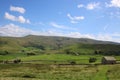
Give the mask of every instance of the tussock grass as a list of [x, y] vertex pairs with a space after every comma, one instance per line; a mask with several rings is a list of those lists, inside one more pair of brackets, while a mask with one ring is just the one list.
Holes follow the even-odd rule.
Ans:
[[105, 80], [115, 80], [120, 79], [120, 75], [119, 74], [120, 70], [117, 68], [120, 68], [120, 65], [91, 65], [93, 64], [89, 65], [49, 65], [33, 64], [9, 64], [3, 65], [5, 64], [0, 64], [0, 72], [1, 70], [0, 76], [0, 80], [102, 80], [100, 79]]

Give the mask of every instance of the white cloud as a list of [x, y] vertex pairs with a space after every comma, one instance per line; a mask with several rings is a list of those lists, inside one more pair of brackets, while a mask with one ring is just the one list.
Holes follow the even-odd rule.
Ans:
[[111, 41], [112, 41], [112, 36], [109, 34], [98, 34], [96, 37], [96, 39], [100, 40]]
[[18, 16], [18, 21], [21, 23], [25, 23], [26, 21], [26, 19], [22, 16]]
[[74, 24], [79, 22], [71, 20], [70, 22]]
[[30, 23], [29, 19], [25, 19], [23, 16], [19, 16], [17, 17], [6, 12], [5, 14], [5, 18], [9, 20], [21, 22], [19, 23]]
[[120, 6], [120, 0], [110, 0], [110, 2], [108, 3], [106, 2], [105, 4], [107, 8], [117, 8], [113, 10], [109, 10], [108, 12], [106, 12], [109, 17], [113, 19], [116, 18], [120, 19], [120, 8], [119, 10]]
[[[108, 34], [99, 34], [95, 35], [91, 34], [82, 34], [79, 32], [71, 32], [67, 34], [62, 35], [66, 37], [79, 38], [88, 38], [98, 40], [107, 41], [120, 42], [120, 37], [120, 33]], [[119, 38], [115, 38], [118, 37], [119, 37]]]
[[100, 8], [100, 2], [93, 2], [89, 3], [86, 5], [80, 4], [76, 6], [79, 8], [85, 8], [89, 10], [94, 10], [92, 9]]
[[76, 16], [72, 17], [68, 12], [67, 17], [68, 15], [69, 19], [74, 20], [83, 20], [84, 18], [84, 16]]
[[61, 29], [65, 28], [65, 26], [56, 24], [57, 23], [51, 22], [50, 25], [56, 28], [63, 28]]
[[86, 9], [91, 10], [96, 9], [94, 8], [99, 8], [100, 3], [99, 2], [95, 2], [93, 3], [89, 3], [86, 7]]
[[78, 8], [83, 8], [85, 6], [82, 4], [77, 5]]
[[6, 24], [8, 25], [1, 26], [0, 29], [0, 35], [3, 36], [10, 36], [17, 37], [24, 36], [30, 34], [32, 34], [33, 31], [31, 30], [20, 27], [14, 24]]
[[115, 7], [120, 8], [120, 0], [111, 0], [110, 3], [111, 4], [106, 3], [106, 7]]
[[25, 9], [22, 7], [20, 7], [10, 6], [10, 11], [15, 11], [21, 13], [25, 13]]
[[63, 35], [67, 37], [78, 38], [89, 38], [93, 39], [95, 37], [93, 35], [89, 34], [82, 34], [79, 32], [71, 32], [67, 34], [65, 34]]
[[119, 37], [120, 37], [120, 33], [115, 32], [117, 33], [112, 34], [112, 36]]
[[70, 16], [72, 15], [68, 13], [67, 16], [71, 21], [71, 23], [78, 23], [78, 21], [83, 20], [86, 18], [83, 16]]
[[108, 41], [120, 42], [120, 33], [105, 34], [99, 34], [95, 35], [91, 34], [82, 34], [79, 32], [70, 32], [66, 33], [64, 32], [60, 32], [56, 30], [52, 30], [42, 31], [43, 32], [39, 31], [35, 31], [21, 27], [14, 24], [6, 24], [8, 25], [0, 26], [0, 36], [9, 36], [16, 37], [20, 37], [31, 34], [32, 35], [36, 35], [51, 36], [62, 36], [66, 37], [79, 38], [87, 38], [99, 40]]
[[5, 14], [5, 18], [13, 21], [16, 21], [16, 17], [6, 12]]
[[116, 38], [114, 37], [120, 35], [118, 34], [113, 34], [115, 35], [111, 34], [99, 34], [95, 35], [91, 34], [82, 34], [79, 32], [74, 32], [64, 33], [56, 31], [54, 31], [48, 30], [50, 31], [43, 32], [38, 35], [40, 35], [41, 34], [47, 36], [61, 36], [75, 38], [88, 38], [98, 40], [107, 41], [120, 42], [120, 38]]
[[73, 28], [62, 25], [60, 25], [54, 22], [51, 22], [50, 25], [56, 28], [63, 29], [72, 29], [73, 31]]

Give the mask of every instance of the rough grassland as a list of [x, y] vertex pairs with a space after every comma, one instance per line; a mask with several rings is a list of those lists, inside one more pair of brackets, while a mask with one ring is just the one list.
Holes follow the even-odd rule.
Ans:
[[[120, 64], [110, 65], [98, 65], [89, 63], [89, 59], [90, 57], [94, 57], [97, 58], [97, 62], [95, 63], [100, 63], [102, 56], [98, 55], [82, 55], [76, 56], [72, 55], [60, 54], [43, 54], [41, 55], [32, 56], [18, 55], [13, 55], [11, 58], [11, 55], [4, 56], [0, 56], [0, 59], [3, 60], [12, 60], [16, 58], [20, 58], [23, 62], [24, 63], [16, 64], [11, 63], [9, 64], [0, 64], [0, 80], [119, 80], [120, 78]], [[77, 64], [83, 64], [83, 65], [59, 65], [60, 63], [64, 64], [68, 64], [69, 62], [70, 61], [75, 61], [76, 63]], [[120, 56], [116, 56], [116, 59], [119, 60], [120, 60]], [[84, 65], [86, 64], [88, 64], [89, 65]], [[26, 63], [27, 62], [29, 63]]]
[[120, 78], [120, 74], [119, 76], [120, 70], [120, 65], [48, 65], [32, 64], [0, 64], [0, 80], [119, 80]]

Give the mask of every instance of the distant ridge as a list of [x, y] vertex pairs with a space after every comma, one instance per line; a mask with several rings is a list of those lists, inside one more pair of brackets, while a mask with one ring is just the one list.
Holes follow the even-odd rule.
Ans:
[[29, 37], [33, 38], [32, 37], [36, 38], [34, 37], [38, 38], [42, 37], [40, 38], [51, 38], [55, 39], [59, 38], [57, 39], [64, 38], [65, 40], [68, 39], [74, 40], [73, 43], [75, 41], [76, 42], [90, 44], [120, 44], [120, 43], [116, 42], [108, 41], [98, 40], [87, 38], [74, 38], [70, 37], [58, 36], [44, 36], [40, 35], [42, 36], [36, 35], [26, 35], [28, 36], [24, 36], [24, 38], [27, 37], [31, 38]]

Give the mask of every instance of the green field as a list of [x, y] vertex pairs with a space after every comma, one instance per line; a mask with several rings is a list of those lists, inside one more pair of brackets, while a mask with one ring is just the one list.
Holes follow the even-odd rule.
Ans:
[[[95, 63], [101, 63], [101, 58], [104, 56], [100, 55], [80, 55], [76, 56], [74, 55], [60, 54], [44, 54], [32, 56], [28, 56], [23, 54], [12, 54], [10, 55], [0, 55], [0, 60], [7, 60], [11, 61], [17, 58], [21, 59], [23, 62], [35, 63], [46, 64], [68, 64], [72, 61], [76, 62], [76, 64], [89, 64], [89, 58], [93, 57], [97, 59]], [[119, 61], [120, 60], [120, 56], [113, 56]]]
[[[120, 66], [119, 64], [109, 65], [100, 65], [102, 64], [96, 65], [96, 63], [101, 63], [101, 58], [104, 56], [98, 55], [79, 55], [79, 56], [63, 54], [45, 54], [32, 56], [28, 56], [21, 54], [22, 55], [18, 54], [19, 55], [11, 54], [13, 55], [0, 56], [0, 59], [3, 60], [8, 60], [10, 61], [16, 58], [20, 58], [22, 61], [21, 63], [17, 64], [12, 63], [6, 64], [0, 64], [0, 80], [119, 80], [120, 78], [120, 74], [119, 76], [120, 70]], [[89, 58], [92, 57], [98, 58], [96, 59], [98, 60], [94, 63], [89, 63]], [[71, 66], [70, 61], [74, 61], [77, 63]], [[120, 60], [120, 56], [115, 56], [117, 60]]]

